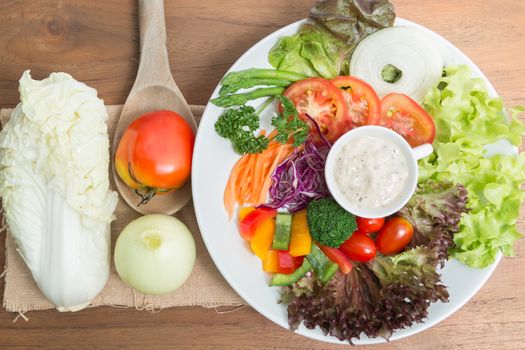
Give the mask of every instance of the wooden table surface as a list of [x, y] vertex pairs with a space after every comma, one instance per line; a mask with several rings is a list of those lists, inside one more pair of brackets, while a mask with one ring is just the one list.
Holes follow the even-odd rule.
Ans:
[[[137, 4], [132, 0], [83, 1], [79, 0], [51, 1], [1, 0], [0, 8], [0, 107], [13, 107], [18, 101], [18, 80], [25, 69], [31, 69], [34, 77], [42, 78], [54, 71], [65, 71], [96, 89], [107, 104], [120, 104], [124, 102], [135, 76], [139, 55]], [[113, 349], [334, 349], [342, 347], [325, 344], [293, 334], [275, 325], [249, 307], [229, 314], [219, 314], [209, 309], [188, 307], [165, 310], [156, 314], [132, 310], [100, 308], [65, 315], [52, 311], [28, 313], [29, 323], [22, 320], [12, 323], [14, 315], [4, 311], [0, 312], [0, 348]], [[166, 0], [168, 46], [173, 74], [189, 103], [204, 104], [222, 75], [243, 52], [260, 39], [279, 28], [306, 16], [314, 0], [227, 0]], [[441, 34], [462, 50], [480, 66], [509, 106], [525, 102], [525, 0], [425, 0], [393, 0], [398, 16], [415, 21]], [[516, 248], [517, 257], [504, 259], [488, 282], [470, 302], [452, 316], [431, 329], [409, 338], [391, 343], [362, 349], [405, 349], [409, 350], [468, 349], [525, 349], [525, 241], [520, 241]], [[521, 232], [525, 231], [524, 220], [520, 220]], [[0, 261], [3, 267], [3, 252]]]

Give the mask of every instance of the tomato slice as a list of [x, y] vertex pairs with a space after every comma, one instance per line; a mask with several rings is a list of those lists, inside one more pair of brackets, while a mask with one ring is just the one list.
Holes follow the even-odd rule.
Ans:
[[348, 124], [346, 120], [347, 111], [346, 104], [343, 97], [342, 92], [327, 80], [320, 78], [311, 78], [299, 81], [293, 84], [284, 92], [284, 96], [288, 97], [294, 104], [298, 112], [301, 119], [306, 121], [310, 126], [310, 131], [315, 143], [322, 143], [322, 139], [319, 134], [314, 124], [306, 115], [306, 114], [315, 120], [318, 124], [322, 134], [330, 142], [335, 142], [342, 134], [351, 129], [351, 125]]
[[332, 84], [341, 89], [347, 108], [347, 118], [353, 127], [371, 124], [377, 124], [381, 118], [381, 107], [380, 100], [376, 92], [369, 84], [362, 80], [351, 76], [340, 76], [331, 80]]
[[387, 127], [395, 131], [405, 138], [406, 141], [413, 147], [427, 143], [432, 143], [434, 139], [436, 130], [434, 122], [431, 116], [415, 101], [403, 94], [395, 93], [391, 93], [382, 98], [381, 104], [382, 112], [382, 117], [379, 125]]

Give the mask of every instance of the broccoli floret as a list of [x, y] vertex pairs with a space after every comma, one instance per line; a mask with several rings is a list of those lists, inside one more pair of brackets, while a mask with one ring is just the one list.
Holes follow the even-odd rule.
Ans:
[[310, 202], [307, 208], [307, 221], [309, 229], [313, 239], [323, 245], [330, 247], [337, 248], [345, 241], [346, 241], [357, 228], [355, 216], [344, 209], [334, 200], [329, 198], [321, 198]]

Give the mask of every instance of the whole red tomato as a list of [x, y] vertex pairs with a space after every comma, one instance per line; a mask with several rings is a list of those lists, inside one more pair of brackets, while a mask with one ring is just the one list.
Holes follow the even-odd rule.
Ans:
[[380, 253], [384, 255], [390, 255], [398, 253], [408, 245], [412, 239], [413, 235], [413, 227], [409, 221], [401, 217], [396, 217], [387, 221], [376, 237], [376, 246]]
[[169, 110], [159, 110], [142, 115], [131, 123], [125, 131], [119, 143], [115, 156], [115, 167], [122, 181], [132, 188], [136, 189], [142, 200], [140, 204], [144, 204], [156, 194], [162, 194], [181, 187], [186, 183], [190, 176], [194, 137], [193, 131], [187, 122], [178, 114]]
[[376, 247], [374, 241], [368, 236], [357, 231], [356, 230], [339, 248], [350, 260], [355, 261], [366, 262], [372, 259], [376, 256]]

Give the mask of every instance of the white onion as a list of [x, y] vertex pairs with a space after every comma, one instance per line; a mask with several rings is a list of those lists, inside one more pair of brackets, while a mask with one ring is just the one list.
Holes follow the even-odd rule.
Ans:
[[179, 220], [173, 217], [161, 214], [153, 214], [141, 217], [133, 221], [126, 226], [117, 239], [114, 256], [115, 265], [120, 278], [128, 285], [141, 293], [150, 294], [163, 294], [173, 292], [182, 285], [191, 273], [195, 261], [196, 251], [194, 239], [187, 227]]
[[[350, 64], [350, 71], [351, 75], [361, 78], [370, 84], [376, 91], [381, 98], [391, 92], [404, 93], [418, 102], [422, 102], [429, 89], [436, 85], [442, 74], [443, 66], [443, 59], [433, 39], [417, 28], [402, 26], [397, 26], [377, 31], [361, 41], [353, 53]], [[394, 66], [402, 72], [402, 76], [398, 81], [391, 83], [384, 81], [381, 75], [382, 69], [389, 64]]]

